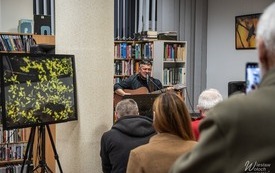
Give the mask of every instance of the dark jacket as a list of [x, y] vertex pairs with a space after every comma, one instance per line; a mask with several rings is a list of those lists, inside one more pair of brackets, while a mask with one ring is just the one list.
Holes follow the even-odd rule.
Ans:
[[162, 84], [159, 80], [152, 77], [150, 77], [150, 90], [149, 87], [147, 84], [147, 80], [142, 78], [139, 74], [135, 74], [137, 75], [133, 75], [126, 79], [121, 81], [121, 82], [115, 84], [114, 87], [114, 91], [118, 89], [130, 89], [132, 90], [137, 89], [141, 87], [146, 87], [150, 92], [162, 89], [163, 88]]
[[129, 154], [131, 150], [141, 145], [148, 143], [151, 136], [155, 134], [155, 131], [152, 125], [152, 120], [147, 117], [139, 115], [140, 116], [125, 116], [120, 118], [113, 126], [110, 130], [104, 133], [101, 139], [101, 149], [100, 154], [102, 162], [102, 169], [104, 173], [125, 173], [128, 161]]

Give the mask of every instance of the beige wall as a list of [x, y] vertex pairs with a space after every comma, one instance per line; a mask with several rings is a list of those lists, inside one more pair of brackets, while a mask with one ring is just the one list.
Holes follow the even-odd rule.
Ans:
[[[87, 0], [73, 0], [69, 1], [65, 0], [56, 0], [56, 49], [57, 53], [74, 54], [76, 62], [78, 107], [78, 121], [57, 124], [56, 139], [56, 145], [63, 172], [70, 173], [101, 173], [101, 162], [99, 154], [100, 148], [100, 139], [103, 132], [108, 130], [112, 124], [112, 107], [113, 85], [113, 22], [114, 6], [113, 1]], [[57, 167], [55, 172], [59, 172]]]
[[3, 32], [16, 32], [18, 31], [17, 26], [18, 28], [18, 23], [20, 19], [33, 19], [33, 0], [0, 0], [0, 31]]

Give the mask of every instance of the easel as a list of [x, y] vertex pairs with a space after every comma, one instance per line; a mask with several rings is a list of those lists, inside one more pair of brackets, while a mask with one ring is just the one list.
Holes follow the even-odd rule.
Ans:
[[[48, 166], [46, 162], [45, 151], [45, 131], [46, 131], [45, 127], [47, 128], [48, 134], [51, 142], [52, 148], [54, 152], [54, 157], [58, 164], [59, 169], [60, 173], [63, 173], [55, 145], [53, 139], [50, 129], [48, 124], [46, 125], [40, 125], [39, 127], [37, 126], [32, 127], [31, 128], [30, 136], [28, 142], [21, 170], [21, 173], [23, 173], [25, 164], [27, 164], [27, 173], [37, 171], [40, 167], [41, 173], [53, 173], [53, 172]], [[39, 161], [39, 164], [32, 170], [30, 170], [31, 168], [32, 159], [33, 155], [33, 148], [36, 130], [36, 127], [38, 128], [38, 130], [39, 134], [38, 138], [41, 138], [41, 142], [40, 144], [38, 143], [37, 145], [41, 145], [41, 157]]]

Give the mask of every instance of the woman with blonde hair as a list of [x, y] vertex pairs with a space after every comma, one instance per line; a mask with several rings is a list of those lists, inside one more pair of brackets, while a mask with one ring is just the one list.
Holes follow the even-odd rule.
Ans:
[[189, 113], [185, 104], [180, 96], [173, 92], [166, 92], [157, 97], [153, 105], [154, 116], [153, 125], [158, 134], [152, 136], [148, 144], [143, 145], [131, 151], [127, 167], [127, 173], [151, 173], [155, 172], [160, 173], [167, 173], [170, 167], [179, 156], [189, 151], [193, 148], [196, 143], [194, 140], [194, 138], [191, 126], [191, 119]]

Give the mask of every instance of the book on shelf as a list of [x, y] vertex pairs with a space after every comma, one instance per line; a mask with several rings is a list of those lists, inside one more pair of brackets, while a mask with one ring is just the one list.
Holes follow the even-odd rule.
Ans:
[[135, 62], [134, 67], [134, 73], [138, 73], [139, 71], [139, 62]]
[[152, 59], [152, 45], [154, 45], [150, 42], [146, 43], [144, 45], [143, 51], [144, 49], [144, 54], [143, 58], [146, 59]]
[[6, 47], [3, 39], [1, 35], [0, 38], [0, 51], [6, 51], [8, 49]]
[[10, 39], [8, 35], [2, 35], [3, 40], [6, 47], [6, 51], [12, 51], [12, 45]]
[[157, 37], [158, 33], [157, 31], [147, 30], [149, 31], [141, 31], [141, 35], [155, 37]]
[[138, 40], [148, 41], [152, 41], [157, 40], [158, 34], [158, 32], [156, 31], [149, 30], [147, 31], [142, 31], [139, 33], [135, 33], [135, 38]]
[[33, 20], [29, 19], [20, 19], [18, 23], [18, 32], [21, 33], [33, 33]]
[[141, 31], [140, 36], [140, 40], [145, 40], [143, 41], [147, 40], [150, 41], [150, 40], [154, 41], [152, 40], [157, 40], [158, 36], [158, 32], [156, 31]]
[[180, 45], [179, 46], [178, 48], [177, 46], [177, 57], [178, 61], [182, 61], [185, 62], [186, 60], [186, 56], [185, 47]]
[[183, 67], [177, 67], [173, 68], [164, 68], [163, 73], [163, 85], [169, 85], [169, 86], [177, 84], [185, 84], [185, 68]]
[[162, 32], [158, 33], [157, 39], [160, 40], [177, 40], [177, 32], [173, 31], [169, 31], [165, 32]]
[[141, 59], [142, 55], [141, 54], [141, 45], [137, 43], [136, 45], [135, 43], [134, 54], [134, 59]]

